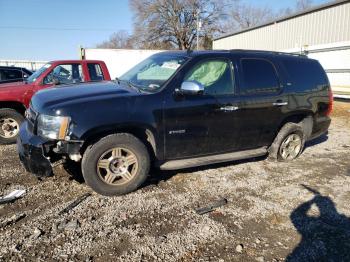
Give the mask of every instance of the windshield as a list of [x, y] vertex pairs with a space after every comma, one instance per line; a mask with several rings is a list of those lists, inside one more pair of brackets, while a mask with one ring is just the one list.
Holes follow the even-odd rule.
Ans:
[[121, 81], [126, 81], [131, 85], [140, 89], [148, 91], [154, 91], [159, 89], [176, 71], [186, 60], [187, 58], [183, 56], [174, 55], [170, 54], [157, 54], [150, 57], [138, 64], [123, 75], [118, 79]]
[[35, 82], [38, 78], [39, 77], [41, 76], [44, 71], [47, 71], [45, 70], [51, 66], [51, 65], [52, 64], [48, 63], [46, 64], [42, 67], [36, 71], [30, 76], [27, 78], [26, 82], [31, 83]]

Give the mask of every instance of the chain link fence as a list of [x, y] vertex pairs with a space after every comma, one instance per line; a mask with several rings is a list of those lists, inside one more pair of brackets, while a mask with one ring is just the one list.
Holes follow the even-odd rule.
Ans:
[[44, 61], [38, 61], [20, 60], [0, 60], [0, 66], [7, 66], [22, 67], [32, 71], [35, 71], [42, 67], [42, 66], [48, 62]]

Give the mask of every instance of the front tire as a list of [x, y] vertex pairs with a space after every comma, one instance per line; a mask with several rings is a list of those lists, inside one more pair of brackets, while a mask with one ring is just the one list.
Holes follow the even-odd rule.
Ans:
[[284, 161], [289, 161], [293, 160], [299, 156], [302, 152], [304, 148], [305, 142], [305, 137], [303, 129], [301, 125], [294, 123], [286, 123], [281, 129], [269, 149], [269, 159], [273, 160]]
[[0, 144], [11, 144], [15, 143], [18, 135], [20, 126], [21, 124], [24, 120], [24, 118], [20, 113], [13, 109], [9, 109], [5, 108], [7, 109], [0, 109]]
[[129, 193], [135, 190], [142, 185], [148, 176], [150, 165], [150, 158], [146, 146], [136, 137], [130, 134], [123, 133], [106, 136], [91, 146], [85, 151], [82, 162], [82, 172], [86, 183], [95, 191], [100, 194], [107, 196], [121, 195]]

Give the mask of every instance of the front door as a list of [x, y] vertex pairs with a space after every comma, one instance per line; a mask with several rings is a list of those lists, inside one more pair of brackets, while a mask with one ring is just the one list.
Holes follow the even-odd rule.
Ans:
[[202, 59], [189, 68], [184, 76], [183, 81], [196, 81], [200, 83], [204, 86], [204, 93], [200, 95], [188, 95], [178, 96], [174, 95], [165, 106], [164, 114], [165, 124], [165, 154], [167, 159], [171, 159], [200, 156], [235, 150], [238, 134], [235, 128], [236, 119], [234, 110], [229, 110], [235, 107], [238, 101], [234, 96], [234, 90], [232, 64], [227, 58], [218, 58]]

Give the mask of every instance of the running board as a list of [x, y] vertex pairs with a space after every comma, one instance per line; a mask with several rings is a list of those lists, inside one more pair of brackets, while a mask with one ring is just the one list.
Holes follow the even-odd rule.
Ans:
[[267, 153], [267, 147], [263, 147], [257, 149], [241, 151], [232, 153], [228, 153], [201, 157], [185, 159], [168, 161], [160, 165], [160, 170], [174, 170], [195, 167], [200, 166], [231, 161], [244, 159], [261, 156]]

